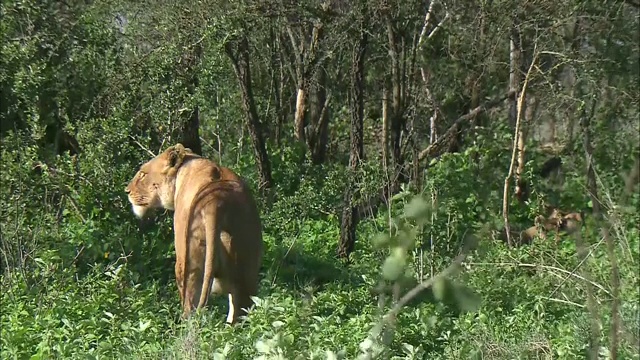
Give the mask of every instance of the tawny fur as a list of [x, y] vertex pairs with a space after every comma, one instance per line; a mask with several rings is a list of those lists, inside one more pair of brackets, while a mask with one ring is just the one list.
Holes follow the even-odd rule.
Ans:
[[229, 294], [229, 308], [227, 322], [234, 324], [252, 303], [250, 297], [257, 294], [259, 270], [263, 252], [263, 243], [260, 217], [254, 198], [247, 184], [235, 173], [195, 154], [178, 143], [141, 166], [138, 172], [128, 185], [126, 191], [136, 216], [144, 217], [149, 209], [160, 208], [174, 210], [174, 236], [176, 251], [176, 277], [184, 318], [194, 310], [205, 306], [210, 293]]
[[[547, 239], [548, 234], [553, 233], [557, 245], [560, 239], [560, 233], [564, 233], [570, 235], [579, 230], [582, 225], [582, 215], [579, 213], [571, 213], [564, 215], [558, 209], [554, 209], [548, 217], [540, 215], [534, 219], [534, 225], [520, 232], [514, 231], [510, 232], [511, 236], [519, 239], [519, 244], [531, 244], [536, 237], [543, 239]], [[500, 240], [506, 241], [506, 234], [504, 228], [499, 235]]]

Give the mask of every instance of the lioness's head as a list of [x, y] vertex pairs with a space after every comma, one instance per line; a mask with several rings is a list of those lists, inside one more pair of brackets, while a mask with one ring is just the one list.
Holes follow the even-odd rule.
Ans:
[[187, 155], [194, 155], [190, 150], [179, 143], [174, 146], [171, 146], [162, 153], [142, 165], [134, 177], [129, 183], [125, 190], [127, 194], [135, 215], [140, 218], [144, 217], [148, 210], [156, 208], [174, 209], [174, 204], [175, 186], [177, 171]]

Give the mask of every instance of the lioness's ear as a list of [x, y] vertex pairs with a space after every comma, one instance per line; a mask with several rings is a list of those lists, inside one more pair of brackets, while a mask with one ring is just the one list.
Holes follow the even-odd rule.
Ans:
[[179, 167], [182, 163], [184, 159], [184, 158], [188, 152], [187, 151], [182, 144], [178, 143], [176, 145], [169, 149], [169, 154], [170, 166], [174, 168], [175, 168]]
[[214, 181], [220, 180], [222, 176], [221, 171], [221, 169], [217, 166], [215, 166], [212, 170], [211, 177], [212, 175], [212, 180], [216, 180]]

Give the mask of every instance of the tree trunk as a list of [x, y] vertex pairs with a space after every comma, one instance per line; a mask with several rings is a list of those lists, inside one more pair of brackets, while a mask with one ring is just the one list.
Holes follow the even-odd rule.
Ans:
[[274, 109], [276, 121], [273, 131], [273, 136], [276, 144], [279, 148], [281, 141], [281, 136], [282, 126], [284, 122], [284, 114], [282, 98], [282, 92], [284, 79], [283, 78], [282, 58], [281, 56], [279, 36], [276, 36], [273, 26], [270, 26], [270, 39], [272, 44], [269, 48], [270, 50], [271, 62], [270, 66], [272, 90], [273, 91]]
[[[525, 108], [527, 101], [525, 97], [518, 94], [510, 101], [509, 116], [509, 123], [512, 127], [517, 129], [514, 135], [515, 137], [516, 165], [514, 173], [515, 179], [515, 195], [518, 200], [522, 202], [526, 201], [527, 195], [527, 185], [524, 179], [522, 179], [522, 174], [524, 170], [525, 154], [525, 136], [527, 125], [526, 118], [524, 122], [520, 117]], [[510, 40], [510, 66], [509, 91], [517, 91], [525, 92], [525, 89], [521, 89], [523, 67], [522, 54], [522, 41], [518, 22], [512, 25]], [[521, 123], [516, 127], [516, 122]]]
[[389, 113], [388, 109], [389, 105], [388, 93], [388, 89], [386, 84], [384, 83], [382, 93], [382, 131], [381, 140], [382, 156], [383, 170], [386, 176], [388, 175], [389, 165], [389, 152], [388, 154], [389, 146]]
[[304, 142], [305, 138], [305, 120], [306, 92], [305, 88], [306, 86], [304, 81], [299, 81], [296, 99], [296, 104], [294, 122], [295, 129], [294, 134], [297, 141]]
[[[318, 21], [312, 26], [310, 38], [308, 43], [302, 34], [297, 40], [291, 27], [287, 29], [295, 57], [295, 65], [297, 81], [297, 93], [294, 117], [294, 133], [296, 140], [303, 142], [306, 140], [306, 136], [305, 129], [308, 124], [307, 120], [307, 101], [310, 82], [310, 78], [317, 69], [319, 62], [318, 46], [324, 32], [322, 22]], [[323, 9], [326, 7], [323, 3]], [[306, 34], [306, 31], [301, 32]]]
[[354, 195], [358, 192], [358, 183], [356, 179], [356, 175], [364, 153], [363, 146], [364, 95], [363, 91], [364, 87], [364, 58], [367, 46], [368, 39], [366, 29], [367, 23], [366, 12], [363, 1], [361, 12], [363, 19], [361, 20], [360, 37], [354, 48], [352, 71], [351, 72], [351, 116], [349, 174], [350, 172], [348, 183], [344, 195], [344, 208], [342, 214], [341, 222], [340, 241], [337, 253], [339, 257], [348, 259], [350, 254], [354, 251], [356, 237], [356, 228], [359, 220], [357, 212], [357, 207], [352, 204]]
[[[611, 264], [611, 276], [610, 280], [612, 291], [612, 295], [611, 312], [612, 316], [609, 337], [609, 346], [611, 359], [616, 359], [619, 342], [620, 320], [619, 308], [620, 302], [620, 277], [615, 250], [615, 241], [609, 232], [608, 224], [603, 221], [602, 204], [599, 196], [596, 178], [596, 174], [594, 169], [593, 148], [591, 137], [591, 119], [595, 112], [596, 99], [593, 103], [589, 116], [583, 111], [580, 123], [583, 135], [583, 144], [587, 167], [586, 171], [587, 179], [587, 188], [592, 204], [592, 212], [597, 224], [602, 226], [602, 235], [605, 241], [609, 260]], [[596, 325], [594, 323], [591, 344], [591, 356], [597, 359], [599, 351], [599, 343], [596, 330]], [[588, 305], [592, 311], [592, 316], [597, 316], [597, 305], [593, 294], [594, 290], [587, 283], [588, 289]], [[588, 246], [582, 242], [579, 235], [575, 238], [580, 241], [576, 245], [580, 258], [585, 259], [589, 256]], [[585, 275], [589, 275], [585, 269]]]
[[326, 157], [327, 144], [328, 140], [329, 108], [329, 104], [331, 97], [327, 93], [327, 75], [325, 69], [319, 68], [316, 72], [316, 84], [312, 98], [311, 106], [309, 116], [313, 125], [312, 131], [307, 137], [307, 144], [311, 150], [311, 157], [313, 165], [318, 165], [323, 163]]
[[[181, 142], [185, 147], [190, 149], [197, 154], [202, 155], [202, 149], [201, 142], [199, 134], [199, 107], [196, 105], [190, 114], [187, 120], [183, 122], [183, 126], [181, 128]], [[190, 95], [194, 95], [189, 91]]]
[[521, 188], [520, 178], [517, 172], [520, 167], [520, 160], [524, 155], [524, 142], [522, 130], [522, 120], [520, 116], [523, 103], [524, 103], [524, 93], [525, 89], [520, 89], [521, 79], [521, 42], [517, 19], [514, 19], [514, 24], [512, 24], [510, 35], [510, 64], [509, 91], [517, 94], [510, 100], [509, 115], [509, 124], [514, 131], [514, 137], [511, 160], [509, 170], [504, 182], [503, 193], [503, 206], [502, 213], [504, 222], [507, 241], [509, 247], [513, 246], [513, 241], [511, 237], [510, 225], [508, 217], [509, 205], [509, 190], [511, 177], [515, 174], [516, 190], [516, 197], [519, 193]]
[[511, 29], [510, 44], [510, 65], [509, 88], [509, 92], [514, 92], [517, 94], [510, 100], [509, 109], [509, 123], [512, 129], [515, 128], [518, 109], [518, 96], [517, 92], [519, 91], [521, 80], [521, 71], [522, 67], [521, 58], [521, 48], [520, 33], [517, 27], [517, 24], [514, 24]]
[[390, 136], [391, 158], [393, 163], [394, 173], [392, 174], [393, 180], [390, 186], [395, 189], [398, 188], [400, 183], [404, 182], [407, 178], [404, 172], [404, 161], [402, 151], [402, 133], [405, 127], [406, 120], [404, 116], [403, 97], [403, 81], [402, 83], [403, 72], [401, 66], [401, 55], [398, 40], [398, 35], [394, 27], [393, 21], [388, 13], [386, 16], [386, 23], [390, 58], [391, 62], [391, 93], [390, 130]]
[[[537, 106], [537, 97], [528, 95], [522, 97], [525, 103], [521, 106], [526, 108], [524, 116], [524, 121], [520, 128], [518, 140], [518, 151], [517, 166], [515, 174], [516, 176], [516, 185], [515, 194], [518, 200], [522, 203], [526, 202], [529, 198], [530, 188], [529, 182], [523, 177], [524, 171], [524, 166], [526, 161], [525, 144], [528, 137], [530, 127], [533, 122], [535, 113]], [[527, 90], [522, 89], [523, 92]]]
[[[202, 155], [202, 147], [199, 132], [199, 128], [200, 124], [199, 119], [199, 106], [196, 104], [188, 116], [183, 122], [180, 131], [180, 141], [185, 147], [190, 149], [197, 154]], [[184, 57], [184, 63], [187, 68], [186, 70], [186, 74], [191, 77], [187, 89], [189, 97], [193, 98], [199, 85], [199, 81], [196, 69], [197, 64], [199, 64], [202, 54], [202, 45], [199, 43], [195, 45], [191, 54], [187, 53]]]
[[241, 90], [242, 101], [242, 105], [245, 115], [254, 151], [257, 161], [260, 179], [259, 190], [266, 190], [272, 188], [272, 177], [270, 163], [261, 130], [262, 125], [259, 118], [252, 91], [252, 86], [249, 57], [249, 45], [246, 35], [242, 34], [236, 41], [225, 43], [225, 52], [229, 56]]

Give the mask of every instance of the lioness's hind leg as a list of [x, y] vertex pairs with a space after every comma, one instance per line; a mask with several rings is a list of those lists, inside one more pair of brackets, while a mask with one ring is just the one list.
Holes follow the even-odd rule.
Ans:
[[246, 310], [251, 307], [253, 303], [249, 295], [242, 291], [238, 291], [234, 288], [229, 294], [229, 310], [226, 322], [232, 324], [236, 323], [239, 317], [247, 314]]

